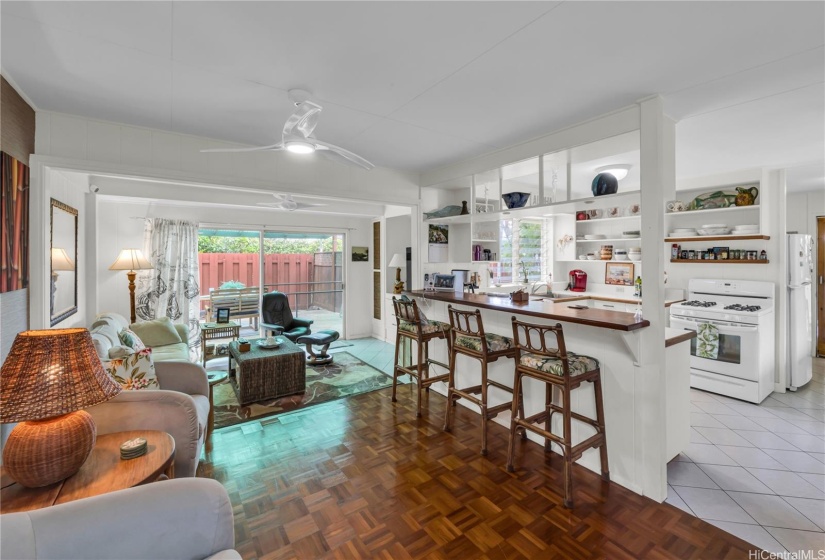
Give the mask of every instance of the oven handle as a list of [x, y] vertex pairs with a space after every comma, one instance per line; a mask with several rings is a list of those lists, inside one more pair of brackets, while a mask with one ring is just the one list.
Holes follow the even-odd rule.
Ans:
[[718, 327], [724, 327], [725, 330], [731, 332], [753, 332], [757, 331], [758, 326], [749, 326], [745, 327], [735, 326], [731, 323], [721, 321], [703, 320], [691, 318], [675, 316], [671, 318], [680, 321], [685, 321], [698, 324], [702, 323], [706, 323], [714, 325]]

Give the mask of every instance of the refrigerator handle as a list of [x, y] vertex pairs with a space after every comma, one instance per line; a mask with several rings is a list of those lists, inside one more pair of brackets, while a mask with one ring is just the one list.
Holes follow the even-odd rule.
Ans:
[[823, 275], [820, 275], [819, 278], [819, 284], [822, 285], [823, 283]]

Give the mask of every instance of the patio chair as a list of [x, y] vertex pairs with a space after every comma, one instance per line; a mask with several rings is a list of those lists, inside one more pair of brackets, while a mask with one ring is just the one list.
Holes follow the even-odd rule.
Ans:
[[288, 296], [282, 292], [274, 291], [263, 295], [261, 318], [261, 325], [268, 335], [283, 335], [295, 343], [299, 337], [311, 334], [310, 326], [313, 321], [293, 317], [289, 304]]

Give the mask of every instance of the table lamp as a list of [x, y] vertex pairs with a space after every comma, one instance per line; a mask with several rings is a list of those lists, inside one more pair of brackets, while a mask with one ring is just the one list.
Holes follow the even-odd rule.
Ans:
[[396, 273], [395, 284], [393, 293], [398, 294], [402, 293], [404, 289], [404, 283], [401, 279], [401, 269], [406, 267], [406, 259], [401, 253], [395, 253], [392, 258], [388, 266], [391, 268], [396, 266]]
[[108, 400], [121, 392], [121, 386], [106, 373], [95, 350], [89, 330], [83, 328], [26, 331], [18, 334], [0, 371], [0, 423], [20, 422], [11, 432], [3, 451], [3, 465], [8, 473], [17, 483], [30, 488], [42, 487], [64, 480], [78, 471], [93, 449], [96, 437], [96, 428], [91, 415], [82, 409]]
[[127, 277], [129, 281], [130, 303], [130, 323], [136, 323], [135, 302], [135, 286], [136, 270], [145, 270], [154, 268], [152, 264], [147, 260], [139, 249], [128, 248], [120, 251], [116, 260], [109, 268], [109, 270], [127, 270]]
[[52, 284], [51, 289], [51, 304], [50, 308], [52, 313], [54, 313], [54, 298], [57, 286], [58, 274], [59, 271], [75, 271], [75, 264], [64, 248], [51, 248], [51, 255]]

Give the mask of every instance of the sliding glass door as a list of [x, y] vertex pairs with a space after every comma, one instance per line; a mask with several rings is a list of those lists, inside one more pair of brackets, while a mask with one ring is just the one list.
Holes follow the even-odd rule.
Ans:
[[312, 331], [331, 329], [343, 333], [344, 294], [343, 273], [343, 234], [264, 231], [263, 236], [263, 283], [265, 292], [280, 291], [288, 296], [291, 309], [294, 315], [313, 320]]

